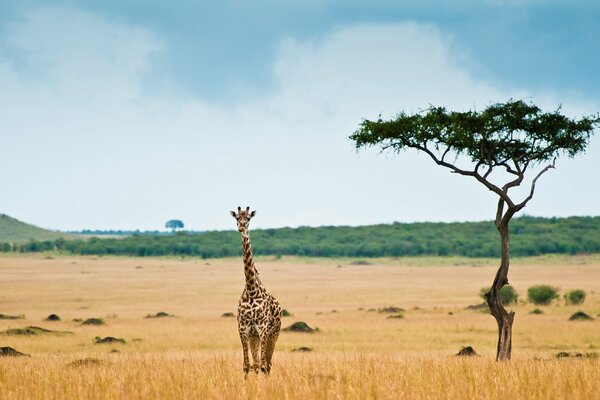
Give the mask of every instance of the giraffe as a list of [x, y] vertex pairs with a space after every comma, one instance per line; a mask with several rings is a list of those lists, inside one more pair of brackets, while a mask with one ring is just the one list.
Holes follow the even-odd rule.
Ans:
[[[245, 281], [245, 286], [239, 302], [237, 319], [239, 333], [243, 350], [243, 370], [246, 377], [251, 367], [257, 375], [259, 370], [266, 374], [270, 373], [272, 356], [280, 331], [282, 309], [274, 296], [267, 292], [260, 280], [259, 275], [254, 263], [250, 241], [248, 225], [251, 218], [255, 216], [256, 211], [250, 212], [249, 206], [244, 210], [238, 207], [238, 212], [231, 211], [231, 215], [236, 219], [238, 230], [241, 234], [243, 249], [243, 254]], [[252, 353], [253, 365], [249, 366], [248, 347]]]

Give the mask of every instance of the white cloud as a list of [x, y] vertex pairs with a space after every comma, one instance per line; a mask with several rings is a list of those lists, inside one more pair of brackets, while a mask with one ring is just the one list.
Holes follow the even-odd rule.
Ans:
[[[415, 111], [433, 103], [463, 109], [530, 94], [526, 90], [499, 88], [472, 75], [463, 65], [474, 62], [435, 27], [414, 23], [342, 27], [314, 42], [283, 41], [273, 68], [276, 89], [252, 101], [226, 108], [198, 98], [155, 97], [143, 90], [143, 78], [168, 42], [147, 30], [69, 9], [46, 8], [29, 13], [23, 21], [9, 29], [8, 42], [21, 57], [21, 66], [7, 59], [0, 59], [0, 105], [7, 113], [0, 121], [2, 140], [0, 167], [6, 187], [16, 188], [2, 197], [2, 211], [41, 225], [57, 228], [159, 228], [168, 218], [182, 218], [191, 229], [225, 229], [233, 227], [227, 209], [245, 204], [258, 208], [257, 226], [360, 224], [392, 221], [490, 219], [495, 200], [477, 184], [443, 171], [423, 156], [412, 153], [379, 156], [373, 150], [356, 153], [347, 137], [364, 117], [388, 116], [400, 110]], [[583, 187], [576, 164], [567, 162], [567, 175], [555, 174], [555, 181], [542, 183], [559, 189], [542, 194], [545, 201], [527, 211], [543, 210], [544, 215], [600, 214], [596, 200], [583, 201], [572, 193], [557, 194], [566, 182], [597, 200], [598, 190]], [[534, 97], [534, 101], [553, 106], [558, 94]], [[575, 110], [593, 111], [594, 106], [579, 98]], [[588, 156], [580, 165], [598, 165]]]

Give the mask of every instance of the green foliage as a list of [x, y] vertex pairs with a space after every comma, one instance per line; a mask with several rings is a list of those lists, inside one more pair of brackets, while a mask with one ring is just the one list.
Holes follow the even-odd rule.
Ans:
[[600, 123], [600, 117], [596, 116], [585, 117], [580, 120], [572, 120], [562, 115], [559, 110], [545, 114], [535, 104], [510, 100], [505, 103], [492, 104], [482, 111], [450, 112], [444, 108], [431, 106], [421, 113], [412, 115], [401, 112], [392, 120], [384, 121], [380, 118], [376, 121], [364, 120], [359, 129], [350, 136], [358, 147], [379, 145], [384, 149], [390, 148], [397, 151], [407, 148], [413, 148], [428, 152], [442, 148], [448, 149], [451, 154], [468, 156], [474, 163], [489, 166], [505, 166], [510, 160], [517, 160], [524, 165], [549, 160], [563, 153], [571, 157], [585, 150], [595, 127]]
[[[518, 294], [513, 287], [509, 285], [504, 285], [500, 290], [499, 296], [501, 304], [505, 306], [512, 304], [516, 304], [518, 300]], [[492, 289], [489, 287], [481, 288], [479, 295], [485, 300], [485, 295]]]
[[586, 297], [586, 293], [584, 290], [580, 289], [576, 289], [568, 292], [564, 295], [565, 302], [568, 304], [574, 305], [578, 305], [584, 303]]
[[539, 305], [547, 305], [551, 303], [555, 299], [559, 298], [558, 289], [554, 287], [546, 285], [536, 285], [528, 288], [528, 300], [534, 304]]
[[[460, 223], [399, 223], [354, 227], [302, 227], [298, 228], [258, 229], [250, 232], [255, 255], [279, 256], [284, 255], [326, 257], [349, 257], [361, 260], [368, 257], [437, 256], [498, 257], [500, 253], [497, 231], [492, 221]], [[12, 246], [10, 252], [28, 252], [59, 251], [70, 254], [87, 255], [172, 256], [192, 256], [204, 258], [216, 258], [238, 256], [242, 254], [240, 234], [236, 231], [214, 231], [202, 233], [180, 232], [174, 235], [146, 235], [138, 234], [121, 238], [90, 238], [85, 240], [32, 241]], [[512, 254], [518, 256], [531, 256], [553, 253], [567, 254], [588, 253], [600, 253], [600, 217], [539, 218], [531, 217], [520, 217], [511, 221]]]

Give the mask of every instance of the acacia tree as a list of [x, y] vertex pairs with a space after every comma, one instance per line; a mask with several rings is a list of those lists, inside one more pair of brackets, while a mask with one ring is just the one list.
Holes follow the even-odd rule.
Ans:
[[[511, 359], [513, 311], [507, 312], [500, 301], [500, 289], [508, 283], [510, 249], [509, 222], [516, 213], [525, 207], [533, 197], [536, 184], [540, 176], [555, 166], [556, 157], [563, 155], [573, 157], [586, 149], [591, 135], [600, 123], [599, 116], [588, 116], [578, 120], [573, 120], [561, 114], [561, 109], [546, 113], [532, 103], [510, 100], [505, 103], [492, 104], [482, 111], [453, 112], [441, 107], [431, 107], [419, 113], [411, 115], [402, 112], [393, 119], [384, 122], [380, 117], [377, 121], [365, 120], [350, 137], [358, 148], [378, 145], [382, 151], [389, 149], [396, 152], [408, 149], [414, 149], [426, 153], [436, 164], [447, 168], [453, 173], [473, 178], [498, 196], [495, 225], [500, 234], [501, 250], [501, 262], [490, 290], [485, 297], [498, 326], [497, 360]], [[527, 181], [528, 191], [520, 201], [515, 201], [513, 194], [508, 191], [523, 184], [527, 173], [534, 174], [531, 181]]]
[[170, 220], [166, 222], [165, 227], [172, 230], [172, 232], [174, 232], [178, 229], [182, 229], [184, 226], [183, 222], [181, 220], [173, 219], [175, 220]]

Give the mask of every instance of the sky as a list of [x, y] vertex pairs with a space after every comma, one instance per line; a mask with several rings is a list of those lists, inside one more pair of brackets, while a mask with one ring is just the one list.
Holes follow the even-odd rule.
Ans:
[[[356, 150], [348, 137], [364, 119], [390, 118], [400, 111], [416, 112], [433, 104], [459, 110], [477, 109], [512, 98], [530, 100], [549, 112], [561, 106], [564, 113], [575, 118], [600, 112], [600, 5], [594, 1], [531, 0], [381, 1], [222, 1], [218, 2], [115, 0], [60, 1], [0, 0], [0, 171], [1, 177], [0, 212], [42, 227], [59, 230], [100, 229], [163, 229], [167, 219], [181, 219], [189, 230], [235, 229], [229, 210], [245, 205], [258, 210], [251, 227], [362, 225], [393, 222], [490, 220], [494, 217], [497, 198], [472, 179], [451, 174], [417, 152], [381, 153], [375, 149]], [[600, 138], [597, 133], [585, 154], [574, 159], [562, 158], [538, 182], [535, 196], [523, 213], [538, 216], [600, 215], [600, 187], [594, 179], [600, 169]]]

